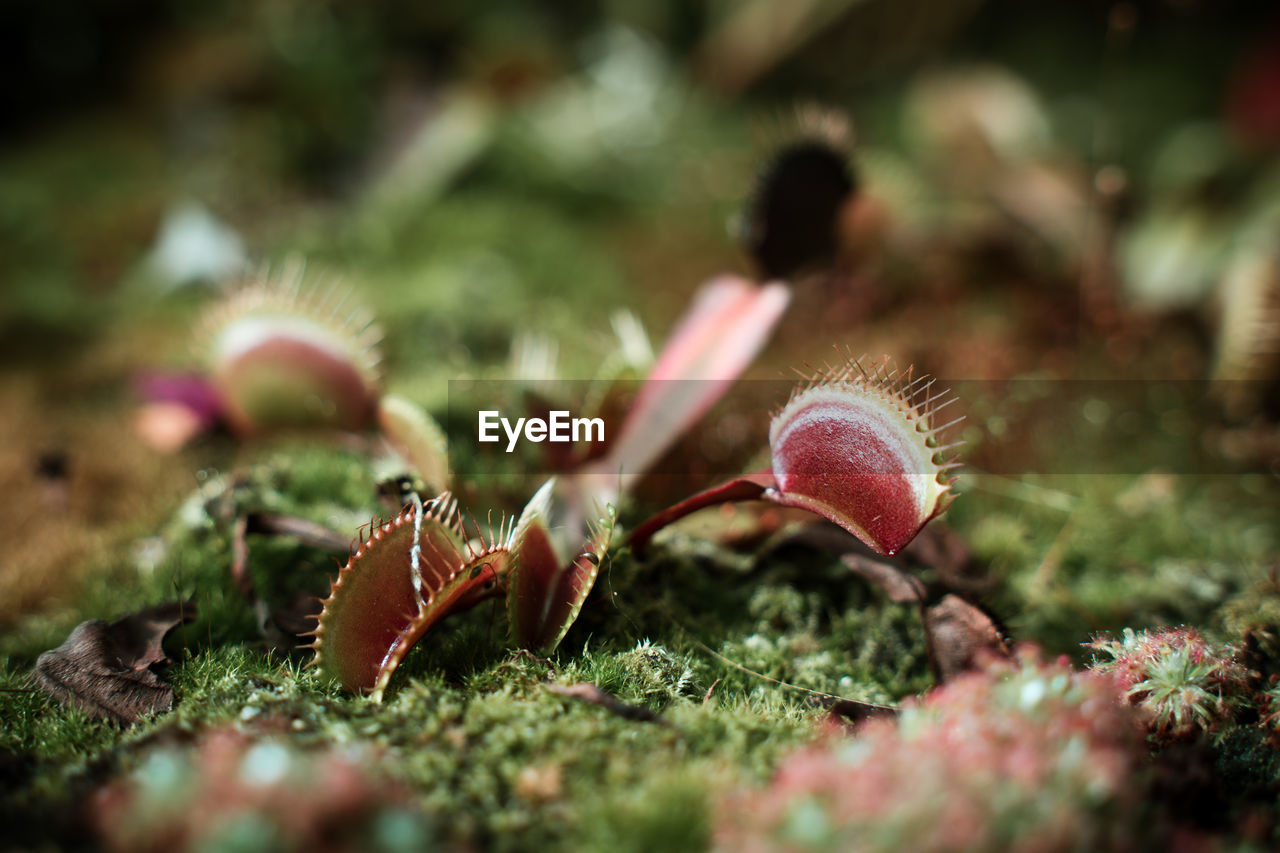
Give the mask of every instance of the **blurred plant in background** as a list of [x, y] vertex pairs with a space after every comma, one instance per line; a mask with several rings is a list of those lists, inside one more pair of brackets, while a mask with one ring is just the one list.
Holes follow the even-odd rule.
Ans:
[[252, 737], [229, 727], [204, 733], [195, 745], [170, 745], [152, 750], [132, 770], [96, 793], [90, 806], [93, 824], [107, 850], [122, 851], [277, 849], [303, 851], [416, 850], [431, 842], [435, 827], [412, 808], [408, 788], [374, 771], [378, 756], [360, 748], [305, 750], [293, 747], [277, 736]]
[[928, 850], [989, 849], [1022, 850], [1126, 849], [1140, 838], [1151, 840], [1170, 828], [1149, 825], [1138, 810], [1144, 773], [1139, 725], [1107, 677], [1076, 672], [1062, 662], [1047, 664], [1025, 649], [1017, 660], [958, 677], [923, 700], [908, 703], [897, 718], [864, 723], [853, 738], [834, 737], [784, 759], [767, 789], [736, 794], [722, 803], [715, 839], [718, 850]]
[[1099, 672], [1114, 674], [1117, 684], [1129, 702], [1139, 709], [1153, 734], [1164, 741], [1193, 737], [1203, 732], [1214, 732], [1231, 721], [1252, 696], [1250, 672], [1237, 659], [1239, 651], [1229, 646], [1209, 642], [1195, 629], [1183, 627], [1156, 632], [1125, 630], [1119, 639], [1104, 637], [1096, 639], [1088, 646], [1101, 655], [1092, 668]]

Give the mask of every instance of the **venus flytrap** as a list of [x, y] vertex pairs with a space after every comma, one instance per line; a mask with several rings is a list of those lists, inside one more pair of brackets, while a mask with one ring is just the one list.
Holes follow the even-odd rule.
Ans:
[[455, 500], [447, 493], [425, 503], [416, 499], [391, 521], [373, 523], [371, 534], [354, 552], [333, 583], [313, 635], [314, 664], [351, 691], [368, 693], [379, 702], [391, 677], [410, 649], [445, 618], [505, 592], [513, 638], [523, 648], [554, 649], [576, 618], [607, 552], [612, 526], [612, 514], [590, 526], [590, 536], [578, 552], [566, 551], [578, 542], [560, 535], [565, 528], [550, 526], [549, 503], [554, 481], [548, 481], [535, 495], [518, 519], [484, 535], [473, 523], [476, 535], [469, 540]]
[[[656, 361], [605, 457], [542, 485], [509, 530], [500, 522], [498, 534], [467, 544], [454, 502], [445, 494], [426, 504], [406, 507], [393, 521], [374, 523], [374, 531], [342, 569], [325, 603], [315, 635], [316, 663], [348, 689], [381, 697], [393, 672], [410, 648], [444, 618], [505, 591], [513, 641], [525, 648], [553, 651], [576, 619], [591, 590], [609, 546], [614, 524], [613, 504], [662, 453], [721, 396], [755, 356], [788, 304], [789, 292], [780, 282], [760, 287], [734, 276], [722, 276], [703, 286]], [[576, 429], [603, 436], [604, 424], [598, 419], [566, 419], [559, 422], [573, 440]], [[503, 423], [511, 450], [526, 419]], [[478, 427], [496, 426], [497, 412], [481, 411]]]
[[771, 463], [768, 469], [743, 476], [692, 497], [649, 519], [632, 533], [630, 543], [641, 549], [659, 529], [698, 509], [722, 503], [745, 500], [766, 500], [782, 506], [806, 509], [841, 526], [879, 554], [893, 555], [910, 542], [925, 524], [945, 510], [953, 498], [951, 471], [958, 463], [940, 458], [959, 444], [940, 445], [939, 436], [961, 419], [938, 425], [936, 416], [955, 400], [947, 391], [936, 391], [930, 377], [913, 378], [911, 369], [899, 374], [885, 359], [867, 368], [858, 359], [827, 370], [796, 391], [772, 421], [770, 432]]
[[[394, 520], [376, 525], [373, 534], [352, 556], [334, 584], [315, 632], [318, 664], [350, 690], [369, 692], [378, 700], [408, 649], [445, 617], [505, 592], [513, 642], [525, 648], [553, 651], [578, 616], [608, 550], [613, 527], [612, 503], [602, 503], [597, 478], [571, 475], [544, 483], [513, 524], [499, 523], [499, 533], [467, 542], [455, 503], [446, 493], [428, 503], [409, 506]], [[826, 372], [797, 391], [772, 421], [770, 470], [742, 477], [683, 502], [643, 524], [631, 539], [641, 545], [660, 527], [698, 508], [729, 500], [760, 499], [813, 512], [836, 522], [882, 555], [895, 553], [951, 501], [949, 470], [956, 464], [938, 459], [955, 445], [939, 445], [936, 415], [952, 401], [947, 391], [934, 393], [932, 380], [899, 374], [883, 361], [869, 368], [856, 361]], [[651, 460], [661, 449], [651, 435], [640, 458]], [[643, 467], [621, 468], [636, 475]]]
[[381, 385], [379, 342], [382, 334], [369, 313], [333, 290], [326, 292], [303, 287], [305, 267], [296, 260], [284, 266], [276, 276], [260, 275], [210, 310], [197, 333], [212, 382], [222, 402], [226, 421], [238, 435], [251, 435], [279, 428], [321, 426], [352, 430], [364, 428], [374, 421]]
[[508, 533], [501, 530], [467, 541], [456, 502], [447, 492], [429, 502], [415, 501], [393, 520], [374, 524], [369, 537], [353, 552], [331, 587], [313, 635], [314, 664], [349, 690], [368, 692], [379, 702], [390, 678], [404, 657], [428, 630], [448, 615], [467, 609], [499, 592], [512, 560]]
[[381, 392], [380, 351], [381, 332], [366, 309], [348, 304], [350, 298], [336, 290], [326, 292], [304, 287], [304, 265], [296, 260], [286, 264], [277, 276], [260, 275], [210, 311], [199, 334], [212, 383], [222, 404], [224, 421], [239, 435], [252, 436], [280, 429], [323, 428], [359, 431], [376, 428], [390, 450], [414, 468], [434, 489], [447, 490], [450, 480], [444, 434], [438, 424], [412, 402]]
[[538, 491], [525, 508], [515, 526], [511, 541], [516, 560], [507, 591], [512, 637], [522, 648], [554, 650], [572, 625], [591, 591], [610, 542], [613, 528], [612, 510], [592, 523], [587, 523], [587, 536], [578, 534], [576, 526], [553, 525], [551, 517], [555, 480], [550, 480]]
[[334, 430], [356, 432], [375, 430], [388, 451], [413, 468], [436, 491], [448, 489], [450, 478], [444, 434], [438, 424], [412, 402], [382, 392], [380, 343], [382, 335], [371, 314], [338, 288], [320, 289], [308, 282], [304, 263], [294, 258], [275, 272], [264, 271], [251, 276], [205, 312], [193, 335], [204, 374], [155, 375], [140, 383], [146, 401], [137, 421], [139, 434], [159, 451], [173, 450], [219, 423], [241, 438], [251, 438], [282, 430]]

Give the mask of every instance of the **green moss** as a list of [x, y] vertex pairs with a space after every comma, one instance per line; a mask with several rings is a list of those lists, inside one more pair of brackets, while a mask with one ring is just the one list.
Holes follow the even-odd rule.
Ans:
[[[54, 706], [37, 693], [0, 693], [5, 718], [4, 749], [33, 753], [39, 770], [23, 796], [48, 806], [89, 781], [92, 768], [135, 766], [154, 744], [192, 736], [218, 724], [287, 731], [298, 744], [365, 743], [391, 750], [391, 771], [412, 785], [419, 808], [438, 817], [447, 838], [492, 846], [542, 844], [600, 849], [623, 835], [641, 850], [652, 841], [693, 848], [705, 841], [708, 820], [698, 779], [764, 779], [783, 751], [812, 737], [816, 710], [782, 687], [746, 677], [679, 641], [664, 648], [634, 642], [624, 620], [612, 632], [550, 662], [505, 651], [503, 637], [480, 608], [420, 646], [398, 676], [387, 704], [379, 707], [362, 698], [341, 695], [310, 670], [244, 643], [198, 643], [171, 671], [177, 699], [175, 710], [128, 730], [85, 720], [76, 712]], [[550, 678], [565, 683], [592, 680], [624, 699], [665, 710], [670, 727], [619, 719], [604, 709], [554, 695], [542, 687]], [[5, 684], [20, 684], [21, 672], [10, 661]], [[716, 679], [723, 679], [704, 705], [700, 694]]]
[[616, 789], [594, 802], [588, 810], [579, 842], [586, 849], [642, 853], [655, 850], [674, 851], [696, 851], [706, 849], [710, 841], [711, 827], [708, 790], [705, 777], [682, 768], [658, 773], [635, 786]]
[[1270, 485], [1260, 490], [1246, 477], [1177, 477], [1155, 474], [1135, 477], [1121, 475], [1031, 478], [1013, 488], [978, 478], [949, 512], [948, 521], [971, 540], [976, 558], [988, 564], [1003, 583], [991, 602], [1019, 639], [1036, 640], [1051, 650], [1080, 656], [1079, 645], [1095, 632], [1183, 624], [1213, 625], [1219, 608], [1263, 578], [1280, 542], [1273, 520], [1280, 495]]

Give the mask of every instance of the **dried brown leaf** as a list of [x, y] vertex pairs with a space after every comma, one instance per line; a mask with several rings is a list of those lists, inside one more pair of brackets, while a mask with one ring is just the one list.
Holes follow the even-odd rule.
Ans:
[[960, 673], [978, 668], [985, 658], [1009, 656], [1008, 643], [993, 618], [976, 606], [953, 594], [947, 594], [936, 604], [923, 609], [923, 618], [931, 661], [938, 679], [943, 682]]
[[63, 704], [77, 707], [93, 719], [108, 719], [129, 725], [145, 715], [172, 708], [173, 690], [157, 670], [167, 659], [162, 648], [164, 637], [175, 627], [196, 617], [194, 602], [173, 601], [148, 608], [110, 623], [100, 620], [89, 620], [78, 625], [62, 645], [39, 656], [32, 674], [35, 681], [50, 697]]

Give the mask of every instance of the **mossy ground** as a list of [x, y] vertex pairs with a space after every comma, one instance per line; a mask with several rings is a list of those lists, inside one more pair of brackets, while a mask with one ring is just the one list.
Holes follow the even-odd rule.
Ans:
[[[303, 666], [307, 654], [273, 652], [259, 636], [253, 612], [230, 583], [228, 524], [216, 519], [227, 483], [212, 478], [184, 502], [160, 533], [86, 584], [82, 608], [26, 623], [4, 637], [3, 751], [15, 765], [7, 798], [19, 837], [36, 841], [57, 824], [71, 832], [85, 792], [104, 779], [142, 767], [149, 753], [223, 724], [309, 747], [360, 742], [380, 749], [377, 771], [408, 783], [436, 839], [502, 849], [704, 849], [717, 790], [766, 780], [782, 753], [814, 738], [826, 713], [801, 688], [875, 702], [893, 702], [931, 685], [918, 616], [851, 577], [831, 555], [807, 547], [787, 546], [758, 558], [677, 534], [642, 562], [624, 550], [604, 567], [595, 595], [561, 649], [547, 661], [508, 648], [501, 608], [487, 605], [449, 623], [412, 652], [382, 706], [343, 693]], [[975, 483], [950, 519], [1001, 581], [993, 604], [1017, 636], [1073, 655], [1094, 630], [1191, 621], [1214, 628], [1222, 604], [1243, 598], [1265, 574], [1276, 532], [1265, 524], [1268, 493], [1252, 494], [1237, 481], [1178, 481], [1172, 487], [1137, 478], [1086, 480], [1073, 494], [1058, 482], [1055, 495], [1072, 497], [1071, 508], [986, 492]], [[58, 643], [76, 621], [175, 596], [194, 597], [201, 617], [174, 632], [176, 709], [125, 731], [21, 690], [35, 654]], [[375, 511], [373, 481], [359, 454], [305, 442], [263, 452], [235, 493], [234, 504], [294, 513], [337, 527]], [[288, 540], [251, 536], [251, 566], [262, 589], [313, 588], [333, 558]], [[582, 681], [659, 712], [668, 725], [631, 721], [547, 691], [547, 684]], [[1226, 520], [1214, 512], [1226, 501], [1249, 508]], [[1152, 506], [1133, 496], [1154, 488], [1162, 498]]]

